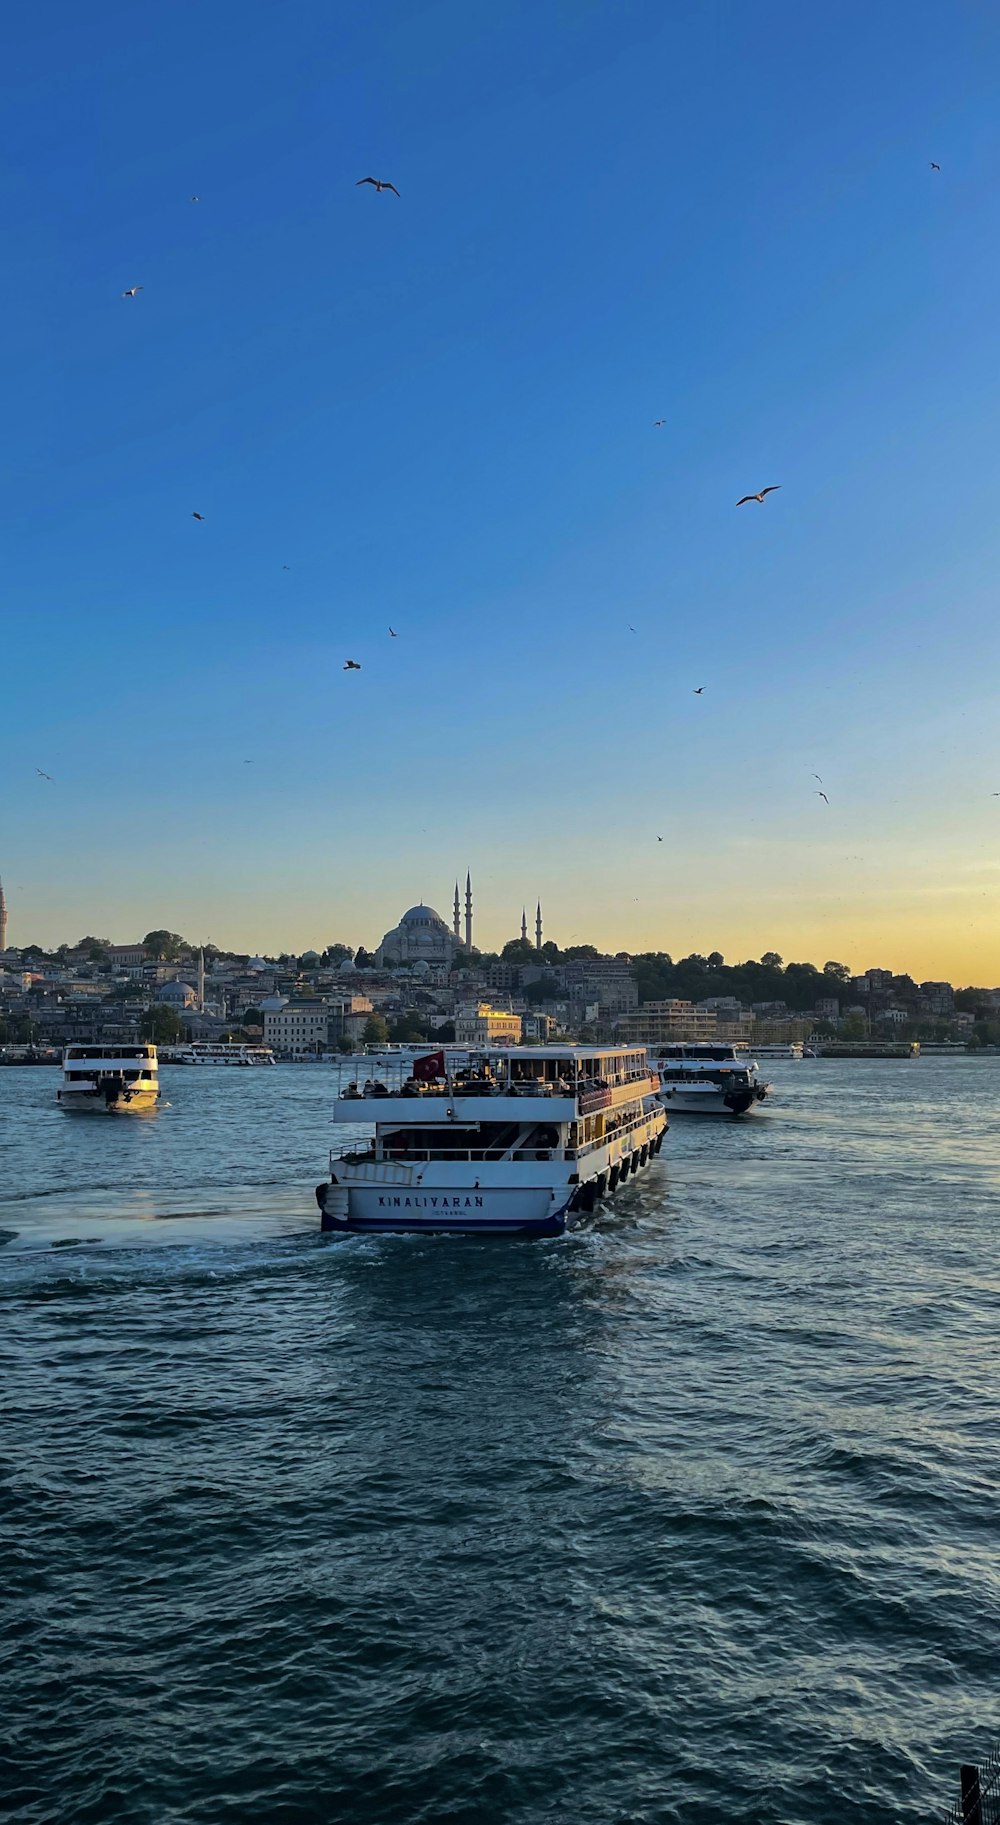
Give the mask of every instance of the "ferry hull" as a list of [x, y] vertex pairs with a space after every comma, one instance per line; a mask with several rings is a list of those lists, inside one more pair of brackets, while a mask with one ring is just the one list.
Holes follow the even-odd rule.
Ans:
[[118, 1097], [109, 1104], [101, 1091], [77, 1091], [61, 1089], [57, 1093], [58, 1106], [69, 1113], [107, 1115], [130, 1115], [146, 1113], [156, 1108], [158, 1097], [157, 1091], [135, 1093], [127, 1100]]
[[325, 1230], [355, 1233], [457, 1233], [495, 1235], [557, 1236], [565, 1230], [572, 1189], [569, 1185], [554, 1193], [550, 1188], [464, 1188], [421, 1185], [419, 1190], [372, 1186], [344, 1186], [326, 1182], [318, 1186], [316, 1194]]
[[740, 1118], [755, 1111], [763, 1100], [753, 1088], [728, 1092], [716, 1091], [704, 1092], [696, 1089], [688, 1090], [677, 1088], [661, 1091], [661, 1101], [670, 1114], [690, 1114]]

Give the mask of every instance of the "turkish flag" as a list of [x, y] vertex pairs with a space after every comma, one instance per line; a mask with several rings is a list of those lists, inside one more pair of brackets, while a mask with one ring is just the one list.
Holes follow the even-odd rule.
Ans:
[[445, 1055], [442, 1049], [434, 1053], [413, 1060], [412, 1077], [418, 1081], [429, 1082], [438, 1080], [445, 1076]]

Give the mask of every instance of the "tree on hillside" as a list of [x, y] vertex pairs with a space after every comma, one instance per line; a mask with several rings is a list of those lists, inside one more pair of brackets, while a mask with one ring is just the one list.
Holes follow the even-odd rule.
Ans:
[[180, 934], [164, 929], [159, 929], [148, 932], [143, 940], [143, 947], [149, 957], [157, 961], [176, 962], [181, 954], [190, 948], [186, 941]]
[[339, 941], [328, 946], [323, 954], [323, 960], [330, 967], [337, 967], [346, 960], [353, 957], [353, 951], [351, 947]]
[[823, 974], [842, 984], [848, 983], [851, 979], [852, 972], [848, 966], [840, 962], [834, 961], [826, 961], [823, 966]]
[[376, 1014], [372, 1014], [367, 1018], [363, 1032], [364, 1044], [381, 1045], [387, 1044], [389, 1037], [389, 1031], [387, 1023], [383, 1016]]
[[407, 1012], [391, 1023], [388, 1030], [388, 1037], [393, 1043], [410, 1044], [423, 1041], [427, 1036], [425, 1024], [414, 1012]]
[[783, 964], [783, 959], [779, 954], [773, 951], [769, 951], [762, 954], [760, 961], [763, 966], [772, 969], [781, 969]]
[[503, 947], [501, 957], [503, 961], [516, 964], [521, 963], [527, 963], [535, 959], [536, 955], [534, 946], [529, 940], [517, 938], [507, 942]]
[[723, 954], [717, 951], [714, 951], [708, 955], [706, 960], [709, 966], [714, 969], [724, 968], [725, 960]]
[[568, 946], [563, 953], [563, 961], [573, 961], [598, 960], [602, 954], [597, 948], [589, 944]]
[[367, 968], [370, 969], [373, 964], [373, 956], [363, 947], [359, 947], [355, 954], [354, 960], [356, 967], [360, 970]]
[[158, 1045], [174, 1043], [182, 1037], [183, 1027], [177, 1012], [169, 1006], [158, 1004], [149, 1009], [142, 1021], [142, 1036]]

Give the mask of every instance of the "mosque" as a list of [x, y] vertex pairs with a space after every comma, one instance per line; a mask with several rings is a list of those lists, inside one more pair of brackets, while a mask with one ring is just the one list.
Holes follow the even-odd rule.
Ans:
[[[450, 967], [458, 950], [463, 949], [473, 955], [477, 954], [473, 939], [473, 897], [471, 873], [467, 873], [465, 889], [464, 937], [461, 924], [461, 902], [459, 886], [456, 881], [451, 929], [434, 909], [422, 903], [408, 909], [395, 928], [385, 934], [374, 956], [375, 966], [381, 968], [418, 965]], [[540, 902], [536, 908], [535, 947], [540, 951], [542, 947], [542, 916]], [[528, 937], [526, 913], [522, 910], [521, 937], [526, 941]]]

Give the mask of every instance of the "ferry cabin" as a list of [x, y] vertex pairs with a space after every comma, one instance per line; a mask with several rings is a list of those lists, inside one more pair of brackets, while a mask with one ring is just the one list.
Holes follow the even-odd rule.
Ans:
[[660, 1147], [666, 1123], [644, 1048], [498, 1048], [450, 1065], [443, 1053], [391, 1065], [383, 1076], [346, 1086], [334, 1108], [337, 1123], [375, 1122], [374, 1140], [331, 1158], [331, 1181], [316, 1190], [327, 1229], [439, 1229], [556, 1234], [632, 1173], [645, 1167]]

